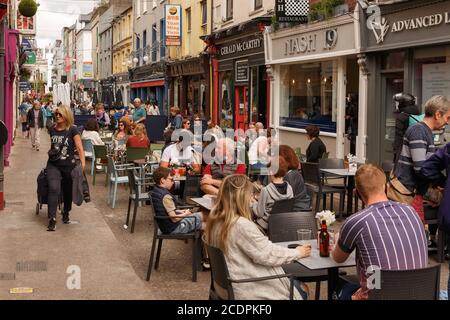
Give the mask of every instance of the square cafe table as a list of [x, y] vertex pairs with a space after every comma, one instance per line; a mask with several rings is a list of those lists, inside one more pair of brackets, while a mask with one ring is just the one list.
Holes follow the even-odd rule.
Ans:
[[344, 178], [347, 191], [347, 215], [351, 215], [353, 210], [353, 196], [354, 182], [354, 178], [356, 174], [356, 172], [350, 172], [349, 169], [320, 169], [321, 172], [324, 176], [324, 174], [328, 174], [328, 176], [335, 176]]
[[[336, 289], [339, 278], [339, 268], [352, 267], [356, 265], [355, 258], [355, 252], [352, 253], [344, 263], [339, 263], [335, 262], [330, 253], [330, 257], [320, 257], [319, 251], [317, 248], [317, 239], [309, 240], [309, 242], [311, 245], [311, 256], [297, 260], [295, 261], [302, 265], [311, 270], [327, 270], [328, 274], [328, 300], [332, 300], [333, 293]], [[293, 241], [289, 242], [280, 242], [274, 244], [281, 246], [286, 247], [290, 244], [299, 244], [299, 241]]]
[[214, 206], [214, 202], [213, 198], [209, 197], [203, 197], [199, 198], [190, 198], [190, 200], [204, 208], [209, 211], [211, 211]]

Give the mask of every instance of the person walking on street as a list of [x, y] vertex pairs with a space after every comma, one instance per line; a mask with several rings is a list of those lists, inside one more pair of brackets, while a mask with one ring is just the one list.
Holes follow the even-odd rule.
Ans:
[[49, 157], [47, 165], [48, 191], [49, 191], [48, 200], [48, 219], [49, 217], [48, 231], [56, 231], [56, 212], [61, 192], [63, 193], [64, 207], [62, 214], [63, 216], [63, 223], [67, 224], [70, 223], [69, 214], [71, 210], [72, 200], [72, 178], [71, 173], [76, 164], [75, 153], [77, 152], [81, 163], [82, 169], [85, 170], [85, 157], [80, 134], [76, 126], [74, 126], [74, 119], [73, 114], [70, 108], [65, 106], [60, 106], [55, 111], [56, 125], [49, 130], [51, 141], [51, 148], [49, 152]]
[[39, 152], [40, 142], [40, 132], [44, 127], [44, 117], [40, 102], [36, 101], [35, 100], [33, 108], [30, 109], [27, 114], [27, 128], [29, 129], [31, 136], [31, 140], [32, 148]]
[[28, 111], [31, 107], [31, 106], [27, 99], [25, 98], [22, 103], [19, 107], [19, 112], [20, 120], [22, 125], [22, 129], [23, 139], [28, 138], [29, 134], [27, 124], [27, 115]]

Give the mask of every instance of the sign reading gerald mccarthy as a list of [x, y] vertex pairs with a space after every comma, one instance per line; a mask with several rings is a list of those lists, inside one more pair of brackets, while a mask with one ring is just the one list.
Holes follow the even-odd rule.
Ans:
[[233, 43], [228, 45], [225, 45], [220, 48], [220, 56], [224, 57], [227, 56], [245, 53], [253, 50], [262, 48], [263, 44], [263, 42], [262, 38], [255, 38], [253, 39], [247, 40]]

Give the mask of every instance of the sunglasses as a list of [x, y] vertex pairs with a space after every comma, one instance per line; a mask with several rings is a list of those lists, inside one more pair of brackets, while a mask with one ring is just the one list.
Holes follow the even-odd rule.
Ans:
[[120, 123], [119, 126], [126, 126], [122, 123]]
[[63, 118], [63, 115], [61, 113], [57, 112], [55, 114], [56, 117], [60, 117]]

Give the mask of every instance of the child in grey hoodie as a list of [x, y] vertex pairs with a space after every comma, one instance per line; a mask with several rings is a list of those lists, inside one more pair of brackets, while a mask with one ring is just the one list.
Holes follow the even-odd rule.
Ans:
[[267, 186], [263, 188], [259, 196], [258, 202], [252, 203], [252, 210], [255, 216], [256, 223], [264, 230], [268, 230], [268, 222], [273, 206], [276, 201], [291, 199], [293, 198], [293, 190], [289, 183], [283, 180], [288, 170], [288, 166], [283, 157], [278, 157], [278, 171], [275, 173], [271, 172], [269, 177], [271, 182]]

